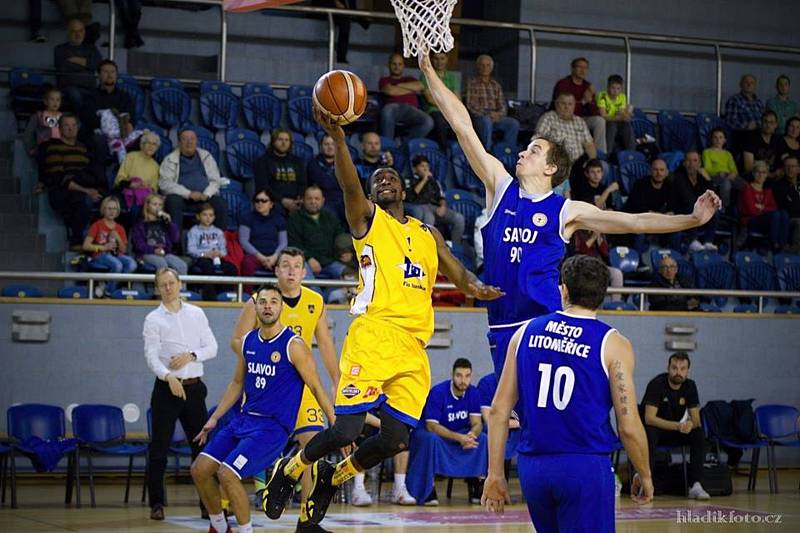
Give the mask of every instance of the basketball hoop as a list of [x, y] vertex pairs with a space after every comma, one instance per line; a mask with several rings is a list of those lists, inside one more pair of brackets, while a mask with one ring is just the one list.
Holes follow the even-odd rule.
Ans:
[[420, 55], [418, 53], [439, 52], [446, 53], [452, 49], [454, 45], [453, 37], [449, 27], [453, 9], [458, 0], [391, 0], [402, 30], [404, 46], [403, 55], [407, 58]]

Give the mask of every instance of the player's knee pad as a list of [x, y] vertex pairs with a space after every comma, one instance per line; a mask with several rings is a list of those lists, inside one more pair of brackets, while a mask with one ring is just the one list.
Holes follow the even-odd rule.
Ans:
[[383, 416], [379, 436], [382, 450], [385, 456], [392, 456], [400, 452], [407, 450], [409, 445], [409, 437], [410, 431], [408, 426], [402, 422], [391, 416]]
[[364, 414], [354, 414], [352, 415], [343, 415], [337, 416], [335, 423], [331, 429], [331, 438], [336, 447], [343, 447], [353, 443], [359, 436], [363, 427], [365, 416]]

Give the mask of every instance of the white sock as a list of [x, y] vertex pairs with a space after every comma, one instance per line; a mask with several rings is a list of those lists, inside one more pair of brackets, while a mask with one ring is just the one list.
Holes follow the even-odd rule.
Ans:
[[218, 514], [209, 514], [210, 523], [214, 529], [217, 533], [226, 533], [228, 525], [223, 512]]
[[401, 474], [395, 473], [394, 476], [394, 485], [395, 491], [399, 491], [400, 488], [405, 487], [405, 484], [406, 474]]
[[357, 490], [365, 490], [365, 485], [364, 483], [365, 479], [365, 475], [363, 472], [355, 475], [353, 479], [354, 479], [354, 488]]
[[238, 533], [253, 533], [253, 528], [252, 521], [245, 524], [239, 525], [238, 528]]

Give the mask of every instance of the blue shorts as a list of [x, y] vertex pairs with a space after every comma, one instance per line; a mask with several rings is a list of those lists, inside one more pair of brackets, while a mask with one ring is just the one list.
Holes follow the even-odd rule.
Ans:
[[519, 325], [499, 328], [491, 329], [487, 335], [488, 340], [495, 373], [499, 382], [504, 365], [508, 347], [511, 339], [519, 328]]
[[223, 464], [229, 468], [241, 479], [250, 477], [265, 470], [267, 466], [271, 465], [283, 450], [289, 435], [286, 430], [272, 418], [243, 414], [238, 414], [229, 424], [217, 432], [211, 441], [207, 443], [201, 454], [209, 457], [219, 464]]
[[521, 488], [537, 533], [572, 532], [612, 533], [615, 526], [615, 481], [609, 455], [586, 455], [576, 454], [538, 455], [518, 454], [518, 469]]

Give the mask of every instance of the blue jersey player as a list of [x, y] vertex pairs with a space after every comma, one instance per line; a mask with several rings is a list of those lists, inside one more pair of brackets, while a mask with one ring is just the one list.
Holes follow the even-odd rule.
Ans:
[[280, 290], [275, 285], [263, 285], [256, 293], [255, 301], [256, 313], [260, 327], [251, 331], [244, 337], [238, 359], [235, 373], [218, 406], [195, 440], [203, 444], [222, 416], [242, 397], [236, 415], [227, 426], [221, 429], [205, 447], [192, 466], [191, 472], [199, 494], [208, 511], [211, 522], [210, 532], [223, 533], [230, 532], [220, 505], [220, 491], [216, 479], [223, 485], [239, 525], [238, 533], [252, 533], [248, 496], [241, 480], [262, 471], [279, 456], [294, 428], [305, 382], [330, 421], [334, 420], [332, 403], [320, 382], [313, 357], [308, 347], [291, 329], [280, 324], [280, 316], [283, 302]]
[[714, 192], [708, 191], [697, 199], [692, 214], [675, 216], [652, 213], [632, 214], [602, 210], [589, 203], [569, 200], [555, 194], [552, 189], [568, 178], [571, 162], [559, 140], [536, 136], [520, 154], [516, 167], [516, 180], [509, 175], [501, 162], [486, 151], [474, 129], [467, 109], [436, 75], [426, 54], [420, 54], [419, 63], [435, 102], [454, 131], [472, 169], [484, 184], [489, 220], [481, 230], [484, 244], [484, 282], [500, 288], [506, 295], [491, 302], [488, 307], [489, 341], [496, 374], [502, 371], [508, 341], [522, 322], [560, 309], [557, 269], [565, 253], [565, 246], [575, 231], [583, 229], [609, 234], [672, 233], [703, 225], [710, 220], [720, 206], [720, 201]]
[[596, 310], [603, 301], [609, 280], [607, 267], [596, 258], [578, 255], [567, 259], [562, 266], [560, 292], [564, 310], [542, 316], [520, 325], [510, 341], [503, 371], [489, 414], [489, 470], [481, 502], [491, 511], [501, 512], [509, 491], [502, 468], [508, 432], [506, 422], [513, 406], [521, 410], [518, 467], [522, 491], [537, 532], [586, 531], [601, 533], [614, 531], [615, 482], [609, 454], [616, 448], [617, 439], [610, 422], [609, 412], [613, 407], [621, 441], [638, 474], [634, 477], [631, 495], [638, 504], [652, 500], [653, 490], [646, 435], [638, 413], [633, 379], [634, 355], [629, 341], [614, 329], [596, 318]]

